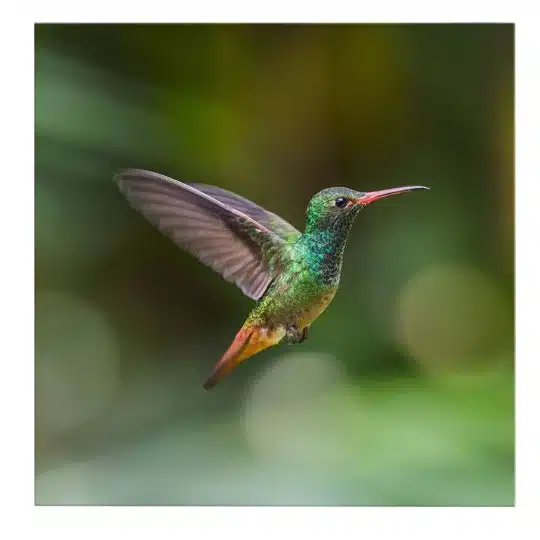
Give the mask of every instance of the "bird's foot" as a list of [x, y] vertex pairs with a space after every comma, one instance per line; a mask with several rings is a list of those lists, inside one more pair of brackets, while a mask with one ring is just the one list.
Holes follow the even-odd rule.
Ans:
[[307, 339], [308, 333], [308, 329], [307, 325], [302, 331], [299, 331], [295, 325], [291, 325], [287, 327], [286, 337], [288, 344], [294, 344], [301, 343]]

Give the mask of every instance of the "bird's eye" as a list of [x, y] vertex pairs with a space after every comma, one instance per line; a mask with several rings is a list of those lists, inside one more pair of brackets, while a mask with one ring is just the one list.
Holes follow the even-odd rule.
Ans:
[[340, 197], [335, 200], [335, 205], [338, 207], [342, 208], [346, 206], [348, 202], [348, 199], [344, 197]]

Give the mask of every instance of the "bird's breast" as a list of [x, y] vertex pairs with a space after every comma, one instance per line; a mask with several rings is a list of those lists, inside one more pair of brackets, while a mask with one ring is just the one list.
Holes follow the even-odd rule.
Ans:
[[335, 295], [335, 289], [331, 291], [328, 291], [310, 299], [310, 301], [304, 305], [297, 311], [296, 319], [296, 325], [298, 329], [303, 330], [305, 327], [310, 325], [314, 320], [318, 318], [330, 303]]
[[337, 286], [322, 285], [312, 278], [308, 271], [297, 273], [291, 273], [280, 278], [273, 285], [267, 296], [263, 298], [256, 311], [265, 318], [268, 323], [288, 325], [293, 324], [300, 330], [312, 323], [325, 309], [333, 298], [336, 292]]

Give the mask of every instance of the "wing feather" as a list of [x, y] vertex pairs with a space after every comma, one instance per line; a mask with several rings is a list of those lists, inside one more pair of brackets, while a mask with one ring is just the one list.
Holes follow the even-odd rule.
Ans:
[[204, 184], [190, 184], [204, 193], [232, 208], [234, 208], [247, 215], [285, 239], [290, 239], [291, 235], [298, 236], [301, 234], [295, 227], [282, 218], [251, 201], [234, 193], [218, 187]]

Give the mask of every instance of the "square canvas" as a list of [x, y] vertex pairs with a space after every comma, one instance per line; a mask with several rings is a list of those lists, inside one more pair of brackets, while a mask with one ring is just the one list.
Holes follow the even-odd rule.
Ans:
[[[38, 24], [35, 28], [35, 478], [36, 505], [508, 506], [514, 505], [514, 28], [513, 24]], [[431, 188], [384, 198], [371, 194], [405, 185]], [[216, 377], [203, 388], [221, 358]]]

